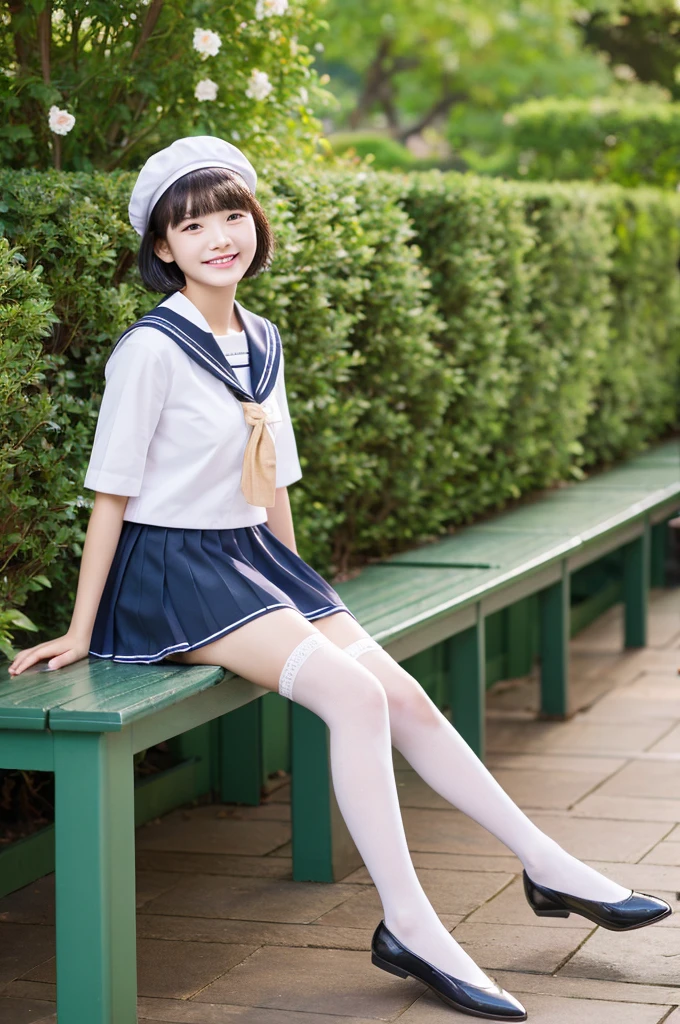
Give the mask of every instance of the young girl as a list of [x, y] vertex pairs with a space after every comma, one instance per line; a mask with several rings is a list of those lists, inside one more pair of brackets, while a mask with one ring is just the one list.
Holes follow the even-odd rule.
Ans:
[[372, 962], [389, 973], [419, 978], [450, 1005], [467, 1013], [492, 1020], [526, 1020], [523, 1006], [484, 974], [444, 927], [424, 893], [410, 859], [397, 796], [391, 753], [393, 744], [431, 788], [497, 836], [523, 862], [526, 897], [536, 914], [561, 918], [575, 912], [608, 928], [623, 930], [654, 923], [672, 912], [664, 901], [627, 890], [566, 853], [519, 810], [414, 679], [370, 638], [330, 585], [297, 555], [287, 487], [302, 477], [285, 394], [283, 354], [276, 326], [234, 301], [238, 282], [268, 266], [273, 248], [271, 229], [255, 196], [256, 172], [238, 149], [221, 139], [206, 136], [180, 139], [147, 160], [134, 186], [129, 208], [131, 223], [142, 237], [138, 266], [146, 286], [167, 296], [120, 337], [105, 367], [106, 384], [84, 486], [95, 490], [71, 624], [67, 635], [20, 652], [9, 671], [17, 675], [42, 658], [55, 670], [89, 655], [129, 663], [171, 661], [220, 665], [311, 709], [330, 726], [332, 780], [341, 812], [382, 900], [384, 915], [372, 938]]

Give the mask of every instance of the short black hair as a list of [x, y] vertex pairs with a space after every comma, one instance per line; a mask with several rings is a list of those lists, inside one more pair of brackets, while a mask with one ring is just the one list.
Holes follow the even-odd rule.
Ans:
[[174, 261], [169, 263], [162, 260], [155, 254], [154, 245], [158, 239], [167, 240], [168, 226], [176, 227], [186, 216], [199, 217], [222, 210], [245, 209], [252, 214], [256, 229], [257, 245], [253, 260], [243, 276], [247, 278], [255, 276], [270, 266], [275, 246], [273, 231], [260, 204], [244, 183], [239, 175], [225, 168], [202, 168], [183, 175], [166, 190], [153, 208], [147, 228], [142, 238], [138, 256], [138, 264], [142, 281], [149, 290], [169, 294], [186, 286], [185, 274]]

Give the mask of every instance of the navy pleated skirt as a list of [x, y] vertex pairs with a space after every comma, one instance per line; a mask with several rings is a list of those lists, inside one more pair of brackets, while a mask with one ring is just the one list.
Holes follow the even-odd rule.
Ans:
[[204, 646], [275, 608], [291, 607], [311, 621], [342, 610], [349, 611], [335, 591], [320, 575], [276, 537], [266, 524], [233, 529], [188, 529], [153, 526], [124, 520], [120, 538], [100, 601], [92, 633], [90, 654], [118, 662], [150, 663], [162, 660], [166, 655]]

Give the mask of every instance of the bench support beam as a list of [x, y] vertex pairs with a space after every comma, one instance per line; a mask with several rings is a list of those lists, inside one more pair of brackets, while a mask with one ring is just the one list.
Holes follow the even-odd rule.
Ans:
[[646, 528], [640, 537], [624, 546], [623, 550], [624, 602], [624, 620], [625, 648], [645, 647], [647, 640], [647, 618], [650, 566], [650, 529], [647, 523]]
[[106, 734], [56, 732], [54, 738], [56, 825], [55, 830], [57, 966], [57, 1011], [60, 1024], [137, 1024], [133, 757], [130, 732], [125, 731]]
[[299, 881], [333, 882], [338, 880], [364, 864], [339, 810], [333, 789], [330, 762], [330, 732], [325, 722], [310, 710], [291, 700], [291, 795], [293, 879]]
[[485, 752], [485, 708], [486, 686], [486, 662], [484, 618], [478, 605], [476, 624], [450, 638], [448, 642], [449, 665], [448, 676], [448, 695], [454, 726], [478, 756], [483, 760]]
[[254, 700], [219, 718], [220, 742], [220, 793], [222, 802], [232, 802], [255, 806], [260, 804], [262, 777], [261, 722], [262, 713], [261, 700]]
[[540, 625], [541, 701], [541, 712], [544, 716], [552, 718], [565, 718], [568, 714], [568, 648], [570, 633], [570, 578], [565, 561], [563, 565], [562, 578], [539, 593]]

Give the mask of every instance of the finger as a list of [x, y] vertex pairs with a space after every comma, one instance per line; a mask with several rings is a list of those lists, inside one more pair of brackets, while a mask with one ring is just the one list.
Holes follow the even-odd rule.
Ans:
[[60, 668], [71, 663], [76, 660], [75, 652], [68, 650], [70, 651], [64, 652], [48, 661], [48, 667], [52, 669]]
[[15, 672], [18, 673], [23, 671], [41, 659], [50, 656], [55, 650], [50, 641], [22, 652], [22, 657], [15, 662]]

